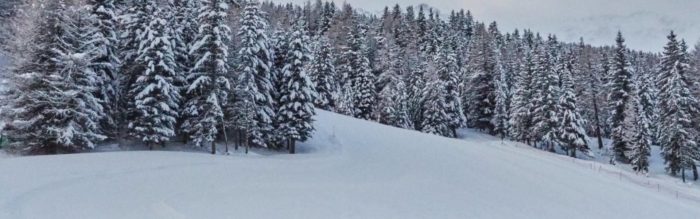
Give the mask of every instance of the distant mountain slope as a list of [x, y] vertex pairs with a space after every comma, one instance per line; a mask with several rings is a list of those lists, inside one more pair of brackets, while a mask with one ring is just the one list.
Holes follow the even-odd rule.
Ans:
[[363, 218], [400, 219], [415, 218], [697, 218], [700, 214], [699, 204], [677, 200], [673, 197], [587, 169], [559, 157], [524, 148], [513, 147], [487, 136], [468, 132], [467, 141], [439, 137], [384, 126], [321, 111], [316, 118], [317, 131], [311, 141], [301, 145], [301, 154], [264, 156], [213, 156], [204, 154], [176, 152], [122, 152], [12, 158], [0, 159], [0, 218], [169, 218]]

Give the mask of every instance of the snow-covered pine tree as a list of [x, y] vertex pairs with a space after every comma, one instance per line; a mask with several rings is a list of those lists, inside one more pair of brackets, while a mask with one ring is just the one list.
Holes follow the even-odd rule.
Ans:
[[377, 120], [381, 123], [402, 128], [407, 128], [413, 126], [409, 117], [407, 105], [407, 100], [406, 85], [404, 81], [405, 64], [404, 51], [399, 45], [394, 43], [392, 39], [387, 39], [379, 52], [380, 63], [378, 64], [381, 69], [377, 87], [381, 89], [378, 95], [377, 105], [375, 111]]
[[380, 74], [377, 82], [377, 86], [380, 90], [378, 94], [376, 107], [374, 111], [376, 120], [383, 124], [404, 128], [409, 126], [409, 121], [405, 106], [405, 85], [402, 76], [404, 66], [401, 65], [403, 57], [400, 57], [400, 47], [396, 44], [392, 38], [381, 38], [380, 41], [381, 46], [378, 52], [378, 57], [379, 61], [376, 65], [377, 70]]
[[187, 133], [183, 133], [184, 129], [181, 127], [184, 121], [185, 111], [184, 104], [190, 99], [187, 93], [188, 86], [187, 77], [194, 65], [195, 57], [189, 52], [195, 42], [199, 27], [198, 20], [198, 11], [202, 5], [202, 2], [197, 0], [168, 0], [168, 7], [164, 9], [167, 14], [167, 18], [169, 22], [169, 26], [172, 31], [171, 36], [171, 43], [173, 46], [173, 52], [175, 56], [175, 62], [178, 66], [175, 70], [176, 76], [173, 83], [179, 90], [181, 97], [181, 106], [178, 113], [180, 116], [176, 125], [176, 135], [185, 142], [190, 139]]
[[17, 15], [20, 10], [16, 10], [23, 4], [27, 4], [23, 1], [19, 0], [6, 0], [0, 2], [0, 45], [7, 45], [8, 41], [12, 38], [13, 33], [13, 29], [12, 25], [16, 23], [12, 22], [17, 16]]
[[239, 63], [239, 69], [241, 77], [252, 77], [251, 84], [246, 86], [255, 98], [256, 113], [255, 120], [256, 128], [250, 131], [252, 143], [258, 146], [267, 147], [273, 139], [273, 120], [275, 116], [273, 95], [275, 94], [275, 89], [273, 83], [273, 76], [271, 71], [272, 61], [272, 54], [270, 42], [265, 31], [267, 24], [260, 9], [258, 1], [251, 1], [246, 4], [241, 21], [241, 25], [238, 35], [240, 42], [238, 55]]
[[434, 80], [426, 87], [425, 100], [423, 106], [423, 117], [421, 127], [421, 131], [425, 133], [443, 136], [448, 136], [452, 135], [449, 125], [449, 117], [446, 111], [447, 105], [444, 98], [446, 95], [446, 90], [444, 84], [441, 80]]
[[406, 88], [405, 83], [401, 80], [397, 80], [385, 86], [379, 94], [380, 98], [378, 105], [379, 122], [388, 125], [401, 128], [413, 128], [407, 109], [407, 97], [405, 92]]
[[146, 30], [150, 21], [148, 20], [150, 16], [147, 11], [148, 0], [134, 0], [128, 4], [124, 5], [124, 9], [119, 16], [120, 36], [120, 45], [119, 47], [121, 63], [117, 80], [117, 101], [116, 105], [118, 115], [116, 120], [117, 124], [119, 138], [125, 138], [124, 134], [126, 134], [128, 126], [128, 118], [133, 117], [135, 112], [129, 110], [136, 108], [129, 104], [133, 103], [134, 95], [131, 91], [132, 86], [135, 82], [137, 77], [144, 71], [145, 67], [139, 64], [136, 59], [138, 56], [139, 44], [138, 37]]
[[186, 76], [194, 65], [193, 57], [190, 55], [190, 51], [193, 45], [198, 32], [198, 27], [197, 20], [198, 14], [197, 10], [201, 7], [201, 2], [196, 0], [170, 0], [170, 6], [167, 13], [168, 15], [169, 25], [172, 30], [171, 36], [177, 67], [176, 71], [177, 77], [174, 84], [182, 89], [181, 93], [186, 96]]
[[252, 94], [245, 86], [251, 83], [247, 82], [248, 78], [244, 79], [247, 81], [242, 81], [240, 79], [235, 82], [237, 83], [236, 87], [230, 95], [232, 98], [225, 109], [226, 110], [225, 115], [226, 121], [223, 121], [227, 128], [231, 128], [236, 134], [236, 138], [235, 149], [238, 150], [238, 147], [242, 145], [251, 146], [247, 144], [249, 136], [248, 133], [256, 127], [255, 122], [255, 108], [254, 99]]
[[334, 20], [333, 21], [335, 14], [335, 8], [331, 7], [331, 4], [328, 2], [324, 2], [323, 7], [323, 9], [321, 17], [320, 26], [318, 32], [318, 36], [322, 36], [324, 35], [330, 30]]
[[290, 49], [289, 47], [290, 43], [290, 35], [289, 31], [286, 28], [275, 31], [270, 40], [270, 49], [272, 60], [271, 58], [272, 64], [270, 70], [271, 78], [271, 82], [274, 88], [272, 95], [275, 102], [279, 101], [280, 96], [279, 92], [281, 92], [283, 86], [282, 78], [284, 73], [284, 69], [286, 66], [288, 61], [287, 56]]
[[419, 47], [420, 51], [429, 56], [435, 55], [438, 49], [439, 45], [441, 45], [439, 37], [440, 35], [440, 22], [443, 22], [439, 18], [439, 16], [435, 13], [434, 9], [430, 8], [428, 13], [428, 17], [426, 23], [425, 36], [424, 34], [423, 40], [420, 41]]
[[644, 80], [638, 80], [635, 84], [636, 89], [636, 94], [633, 99], [635, 104], [635, 120], [634, 133], [630, 145], [631, 151], [630, 158], [631, 164], [634, 170], [639, 173], [645, 174], [649, 172], [649, 162], [651, 154], [652, 137], [651, 126], [650, 128], [651, 119], [647, 113], [650, 106], [645, 104], [644, 102], [651, 99], [649, 91], [649, 85], [650, 81]]
[[494, 84], [496, 89], [495, 92], [495, 101], [494, 112], [493, 117], [491, 122], [494, 128], [494, 134], [501, 137], [503, 139], [509, 136], [509, 111], [509, 99], [511, 95], [511, 91], [509, 85], [509, 75], [503, 64], [498, 59], [499, 63], [496, 66], [496, 75]]
[[352, 97], [353, 116], [357, 118], [368, 120], [372, 120], [372, 110], [376, 101], [375, 76], [371, 71], [370, 62], [366, 55], [367, 48], [366, 45], [366, 26], [359, 21], [355, 21], [350, 31], [350, 44], [345, 50], [344, 58], [348, 65], [345, 69], [345, 83], [349, 83], [351, 88], [352, 93], [348, 94]]
[[577, 69], [578, 73], [574, 78], [579, 81], [583, 81], [580, 86], [581, 92], [578, 99], [582, 102], [579, 105], [579, 109], [588, 122], [588, 124], [586, 128], [589, 135], [596, 137], [599, 150], [603, 148], [603, 130], [601, 106], [605, 101], [605, 95], [601, 95], [601, 90], [605, 87], [602, 83], [600, 71], [596, 67], [594, 61], [594, 55], [592, 48], [584, 44], [583, 39], [581, 39], [578, 46], [578, 62]]
[[198, 10], [198, 18], [200, 26], [190, 53], [195, 59], [195, 64], [187, 77], [188, 85], [186, 93], [188, 97], [184, 112], [185, 121], [182, 126], [183, 132], [189, 134], [195, 145], [202, 147], [204, 143], [209, 142], [212, 146], [211, 153], [216, 153], [215, 140], [224, 119], [223, 105], [227, 99], [228, 93], [231, 87], [229, 80], [228, 51], [228, 43], [230, 39], [230, 29], [225, 22], [228, 8], [228, 4], [222, 0], [206, 0]]
[[627, 116], [626, 110], [629, 109], [630, 99], [632, 96], [632, 74], [628, 57], [628, 53], [622, 33], [619, 31], [616, 39], [616, 46], [612, 64], [613, 66], [610, 84], [611, 92], [608, 97], [608, 101], [612, 115], [609, 122], [612, 126], [612, 149], [616, 160], [625, 163], [630, 162], [626, 154], [629, 149], [627, 134], [629, 131], [625, 123]]
[[608, 51], [601, 51], [599, 55], [599, 60], [596, 66], [596, 72], [599, 76], [600, 81], [602, 85], [598, 88], [607, 92], [603, 96], [602, 94], [601, 101], [600, 112], [599, 118], [602, 123], [601, 127], [603, 136], [610, 138], [611, 130], [611, 125], [608, 121], [610, 120], [612, 111], [608, 110], [609, 105], [607, 101], [608, 101], [608, 97], [611, 90], [610, 83], [612, 66], [611, 68], [611, 59]]
[[543, 143], [542, 147], [547, 150], [554, 151], [554, 145], [558, 139], [558, 135], [557, 131], [560, 123], [559, 114], [559, 105], [558, 101], [560, 93], [559, 88], [559, 73], [556, 66], [558, 62], [558, 52], [559, 44], [554, 36], [550, 36], [545, 49], [540, 48], [537, 52], [539, 57], [537, 73], [535, 79], [535, 96], [532, 101], [535, 107], [533, 113], [533, 131], [536, 142]]
[[433, 36], [429, 33], [430, 27], [428, 21], [425, 14], [425, 10], [423, 5], [420, 5], [418, 15], [416, 21], [416, 26], [417, 48], [423, 53], [427, 53], [430, 49], [430, 43], [432, 39], [428, 38]]
[[92, 27], [90, 33], [95, 40], [88, 42], [94, 44], [90, 46], [97, 48], [90, 66], [98, 76], [97, 87], [100, 88], [95, 95], [100, 99], [101, 105], [105, 113], [104, 119], [101, 123], [101, 129], [112, 137], [116, 137], [117, 123], [114, 118], [118, 115], [117, 109], [118, 107], [117, 95], [118, 91], [117, 75], [120, 63], [119, 56], [119, 51], [118, 28], [119, 22], [116, 11], [116, 7], [113, 0], [89, 0], [88, 2], [92, 15]]
[[315, 106], [323, 110], [336, 111], [339, 90], [338, 79], [334, 61], [334, 53], [327, 37], [321, 36], [319, 42], [319, 47], [315, 52], [314, 59], [311, 65], [310, 77], [316, 88], [318, 95], [315, 101]]
[[571, 157], [577, 157], [577, 151], [585, 152], [589, 151], [587, 137], [585, 130], [585, 119], [580, 114], [577, 108], [577, 97], [575, 93], [574, 81], [573, 77], [574, 71], [573, 65], [574, 57], [567, 57], [568, 60], [565, 60], [567, 67], [561, 74], [561, 95], [559, 99], [559, 119], [560, 117], [559, 137], [558, 141]]
[[370, 71], [369, 62], [366, 57], [362, 57], [360, 63], [360, 67], [358, 70], [357, 75], [353, 83], [352, 90], [352, 97], [354, 117], [367, 120], [372, 120], [372, 110], [376, 101], [375, 78], [374, 74]]
[[534, 105], [532, 100], [535, 98], [535, 91], [534, 78], [537, 74], [538, 67], [532, 50], [536, 49], [531, 49], [526, 52], [526, 54], [523, 65], [520, 72], [516, 78], [515, 89], [512, 93], [514, 94], [512, 103], [513, 109], [511, 112], [510, 121], [510, 134], [513, 139], [524, 142], [528, 144], [532, 143], [534, 133], [532, 133]]
[[469, 77], [469, 84], [466, 86], [468, 90], [464, 92], [466, 101], [469, 123], [471, 127], [493, 133], [494, 128], [491, 122], [495, 109], [495, 87], [494, 80], [497, 76], [497, 67], [496, 42], [486, 30], [483, 24], [477, 25], [477, 34], [470, 46], [469, 60], [467, 66], [467, 70]]
[[408, 78], [406, 85], [407, 101], [407, 111], [412, 124], [414, 125], [414, 130], [421, 130], [422, 118], [423, 110], [424, 92], [426, 88], [426, 76], [428, 69], [428, 63], [422, 58], [416, 58], [415, 61], [417, 64], [415, 68], [411, 69]]
[[457, 61], [455, 52], [452, 47], [452, 41], [445, 39], [447, 40], [442, 40], [443, 42], [434, 61], [437, 65], [437, 75], [442, 82], [443, 83], [446, 95], [444, 99], [446, 105], [445, 109], [449, 119], [447, 124], [452, 133], [448, 137], [457, 137], [457, 129], [463, 126], [466, 119], [463, 112], [462, 105], [459, 95], [459, 74], [458, 76], [459, 67]]
[[355, 108], [354, 109], [353, 96], [354, 92], [351, 83], [345, 83], [341, 88], [339, 93], [338, 101], [336, 109], [336, 112], [348, 116], [353, 116]]
[[694, 48], [691, 54], [691, 63], [693, 63], [693, 65], [692, 65], [696, 71], [696, 74], [699, 79], [700, 77], [700, 40], [699, 42], [695, 44]]
[[305, 141], [310, 138], [314, 129], [312, 117], [316, 114], [313, 103], [316, 96], [315, 88], [306, 71], [306, 65], [311, 59], [309, 50], [307, 45], [308, 41], [307, 37], [304, 31], [304, 25], [297, 24], [289, 39], [288, 51], [286, 57], [287, 63], [282, 72], [281, 81], [282, 86], [280, 91], [279, 108], [277, 113], [276, 124], [281, 135], [286, 141], [286, 146], [293, 155], [296, 150], [296, 141]]
[[677, 39], [675, 33], [672, 32], [668, 37], [669, 41], [664, 50], [662, 59], [659, 65], [659, 73], [657, 77], [657, 86], [659, 89], [659, 121], [661, 121], [659, 128], [660, 135], [659, 139], [662, 149], [662, 154], [664, 158], [667, 171], [674, 176], [681, 173], [685, 182], [685, 170], [692, 169], [695, 164], [694, 161], [700, 157], [700, 151], [694, 137], [698, 134], [691, 119], [697, 116], [698, 111], [696, 98], [691, 93], [690, 86], [688, 83], [688, 73], [689, 67], [686, 50], [684, 51]]
[[130, 135], [139, 139], [152, 149], [153, 145], [160, 144], [164, 145], [170, 138], [175, 136], [175, 126], [181, 99], [179, 88], [174, 84], [178, 76], [172, 39], [170, 35], [172, 32], [171, 27], [165, 17], [166, 13], [159, 9], [155, 1], [149, 1], [147, 8], [150, 22], [147, 28], [136, 39], [140, 43], [136, 62], [145, 67], [132, 86], [131, 91], [134, 95], [134, 102], [128, 105], [136, 108], [129, 111], [135, 112], [134, 117], [129, 119]]
[[87, 18], [90, 14], [79, 9], [67, 8], [62, 0], [48, 2], [37, 19], [36, 33], [31, 40], [28, 56], [14, 71], [14, 75], [10, 78], [14, 89], [18, 91], [5, 98], [11, 100], [3, 112], [10, 120], [3, 129], [3, 133], [12, 142], [9, 146], [18, 153], [37, 153], [52, 154], [93, 149], [98, 142], [106, 138], [101, 132], [99, 123], [105, 115], [100, 100], [93, 95], [97, 92], [100, 78], [90, 65], [95, 54], [99, 54], [90, 42], [98, 39], [91, 34], [92, 27]]
[[655, 131], [653, 123], [656, 117], [656, 105], [655, 100], [652, 96], [656, 94], [656, 88], [650, 72], [646, 73], [640, 71], [637, 75], [634, 88], [635, 92], [634, 100], [635, 108], [634, 120], [635, 124], [633, 127], [634, 132], [631, 137], [630, 146], [631, 151], [630, 160], [633, 169], [639, 173], [645, 174], [649, 172], [649, 162], [651, 154], [651, 146], [653, 143], [654, 135]]
[[393, 36], [394, 41], [399, 48], [404, 49], [408, 46], [410, 42], [410, 38], [406, 36], [410, 36], [409, 27], [406, 20], [405, 19], [399, 12], [399, 16], [394, 19]]

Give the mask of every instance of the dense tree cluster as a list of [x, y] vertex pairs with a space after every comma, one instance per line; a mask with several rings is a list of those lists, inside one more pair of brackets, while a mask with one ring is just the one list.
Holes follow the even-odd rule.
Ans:
[[[555, 35], [545, 35], [529, 30], [500, 31], [496, 22], [486, 23], [478, 21], [467, 10], [453, 11], [444, 15], [427, 5], [386, 7], [380, 16], [358, 12], [349, 4], [338, 5], [320, 0], [299, 5], [251, 1], [207, 0], [118, 1], [114, 0], [57, 0], [37, 7], [9, 1], [0, 7], [25, 7], [23, 14], [2, 13], [0, 17], [17, 25], [3, 47], [13, 53], [12, 69], [5, 76], [11, 87], [3, 96], [5, 127], [3, 133], [8, 136], [15, 150], [30, 153], [55, 153], [88, 150], [106, 139], [134, 138], [150, 146], [161, 145], [179, 138], [199, 147], [210, 145], [213, 153], [217, 151], [216, 142], [231, 137], [237, 142], [256, 147], [295, 150], [295, 142], [309, 139], [314, 129], [312, 118], [317, 108], [398, 127], [449, 137], [458, 137], [460, 128], [472, 128], [507, 139], [523, 142], [544, 150], [565, 153], [573, 157], [589, 155], [589, 145], [605, 148], [612, 162], [630, 163], [637, 172], [647, 172], [653, 145], [660, 145], [669, 173], [685, 175], [686, 170], [696, 171], [700, 155], [698, 141], [699, 117], [700, 44], [693, 49], [671, 32], [663, 55], [629, 50], [620, 32], [613, 46], [595, 47], [583, 43], [560, 42]], [[611, 144], [603, 145], [603, 138], [611, 138]]]

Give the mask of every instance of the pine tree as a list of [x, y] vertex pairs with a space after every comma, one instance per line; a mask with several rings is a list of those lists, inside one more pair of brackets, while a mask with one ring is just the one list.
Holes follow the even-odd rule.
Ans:
[[324, 3], [321, 20], [320, 22], [320, 26], [318, 35], [321, 36], [325, 35], [331, 28], [332, 24], [333, 24], [333, 20], [335, 13], [335, 9], [330, 6], [332, 5], [328, 2], [324, 2]]
[[275, 102], [279, 101], [279, 91], [281, 91], [283, 86], [282, 78], [284, 73], [284, 69], [288, 61], [287, 56], [289, 51], [290, 35], [287, 30], [277, 30], [272, 37], [269, 44], [270, 48], [272, 65], [270, 67], [271, 82], [274, 88], [272, 93], [273, 99]]
[[336, 111], [341, 114], [349, 116], [353, 116], [354, 114], [355, 106], [354, 108], [353, 97], [354, 92], [351, 83], [345, 83], [342, 88], [338, 99], [338, 103]]
[[409, 117], [406, 103], [407, 97], [405, 91], [406, 87], [403, 81], [399, 80], [385, 86], [385, 87], [379, 94], [380, 98], [378, 105], [379, 122], [388, 125], [401, 128], [412, 128], [413, 126]]
[[422, 4], [419, 8], [418, 16], [416, 22], [417, 27], [416, 31], [417, 43], [417, 47], [421, 52], [425, 53], [429, 50], [430, 34], [428, 31], [430, 30], [429, 26], [428, 21], [426, 18], [423, 5]]
[[689, 66], [686, 52], [676, 38], [675, 34], [672, 32], [668, 37], [669, 41], [665, 48], [661, 62], [659, 66], [660, 71], [657, 80], [657, 86], [659, 89], [659, 121], [661, 121], [659, 128], [660, 135], [659, 139], [662, 149], [662, 154], [664, 158], [666, 166], [666, 170], [674, 176], [680, 172], [685, 182], [685, 170], [693, 168], [695, 165], [694, 161], [699, 159], [700, 151], [694, 137], [698, 134], [691, 119], [697, 116], [698, 111], [697, 106], [698, 102], [691, 93], [688, 77]]
[[445, 109], [449, 119], [447, 124], [451, 131], [451, 134], [446, 136], [453, 137], [457, 137], [456, 130], [462, 126], [466, 119], [464, 115], [461, 101], [459, 97], [459, 81], [458, 72], [459, 68], [457, 62], [455, 53], [451, 46], [451, 42], [446, 40], [445, 40], [439, 51], [435, 61], [438, 67], [437, 74], [445, 87], [446, 96], [444, 98], [447, 107]]
[[401, 48], [391, 39], [383, 39], [382, 45], [378, 52], [379, 60], [378, 66], [380, 75], [376, 84], [380, 91], [378, 94], [376, 109], [374, 110], [375, 116], [380, 123], [397, 127], [406, 128], [411, 126], [408, 116], [406, 105], [406, 87], [402, 77], [405, 66], [403, 64], [404, 59], [401, 55]]
[[252, 92], [255, 99], [256, 113], [255, 120], [256, 128], [250, 131], [252, 143], [259, 146], [267, 147], [272, 140], [273, 136], [272, 130], [273, 126], [273, 119], [276, 118], [274, 108], [275, 105], [273, 97], [275, 93], [273, 74], [271, 71], [272, 64], [272, 53], [269, 39], [265, 31], [267, 24], [264, 19], [259, 7], [259, 3], [255, 1], [251, 1], [246, 6], [241, 21], [241, 25], [238, 35], [241, 42], [238, 55], [240, 65], [239, 69], [241, 77], [251, 77], [250, 84], [246, 86]]
[[368, 120], [372, 120], [372, 110], [376, 101], [375, 77], [371, 70], [369, 60], [366, 55], [366, 27], [360, 23], [356, 23], [350, 32], [350, 44], [346, 50], [344, 55], [348, 65], [345, 71], [346, 83], [350, 83], [351, 90], [350, 94], [352, 98], [353, 116], [357, 118]]
[[422, 120], [423, 114], [424, 92], [426, 88], [426, 76], [428, 69], [428, 63], [424, 60], [419, 58], [415, 61], [419, 63], [416, 68], [412, 69], [408, 77], [407, 84], [407, 112], [409, 116], [411, 122], [414, 126], [413, 128], [416, 130], [421, 130]]
[[513, 109], [510, 118], [510, 135], [516, 140], [522, 141], [527, 143], [531, 143], [534, 133], [532, 133], [534, 108], [535, 106], [532, 101], [535, 96], [535, 84], [534, 77], [536, 76], [538, 68], [535, 58], [532, 51], [527, 51], [524, 63], [519, 74], [516, 78], [516, 81], [513, 100]]
[[616, 43], [615, 54], [613, 58], [613, 67], [610, 84], [611, 92], [608, 99], [612, 115], [610, 119], [610, 124], [612, 124], [612, 147], [616, 160], [627, 163], [628, 159], [626, 153], [629, 149], [628, 140], [626, 136], [629, 131], [626, 126], [627, 113], [632, 95], [632, 73], [630, 67], [629, 69], [630, 64], [628, 60], [627, 49], [624, 43], [625, 41], [620, 32], [618, 32]]
[[695, 46], [691, 55], [691, 62], [694, 64], [692, 65], [696, 71], [696, 75], [700, 78], [700, 40]]
[[571, 157], [577, 157], [576, 152], [579, 151], [586, 152], [590, 149], [588, 147], [587, 136], [585, 130], [585, 120], [579, 113], [577, 106], [577, 97], [575, 93], [573, 74], [573, 57], [569, 57], [567, 62], [567, 67], [561, 74], [561, 79], [562, 83], [561, 88], [561, 96], [559, 100], [560, 115], [559, 116], [561, 120], [559, 129], [560, 135], [558, 140]]
[[636, 83], [636, 95], [634, 96], [635, 106], [635, 119], [634, 134], [630, 143], [631, 149], [631, 154], [630, 158], [633, 169], [639, 173], [645, 174], [649, 172], [649, 161], [651, 154], [652, 136], [650, 124], [651, 122], [647, 112], [650, 106], [645, 104], [645, 100], [649, 100], [650, 98], [648, 81], [640, 81]]
[[374, 85], [375, 77], [370, 70], [369, 65], [369, 61], [363, 57], [361, 63], [359, 71], [353, 83], [354, 85], [352, 88], [353, 93], [352, 99], [354, 110], [354, 117], [362, 119], [369, 120], [373, 119], [372, 116], [372, 110], [376, 101], [376, 91]]
[[117, 96], [118, 92], [117, 75], [120, 62], [119, 53], [118, 29], [119, 21], [117, 17], [114, 0], [89, 0], [87, 3], [91, 6], [92, 20], [92, 27], [89, 34], [96, 39], [89, 42], [96, 48], [95, 57], [90, 65], [93, 70], [98, 76], [97, 87], [101, 88], [95, 93], [96, 97], [100, 99], [101, 105], [105, 113], [104, 119], [101, 123], [101, 128], [114, 137], [112, 132], [116, 131], [117, 125], [114, 117], [117, 115]]
[[339, 88], [337, 74], [335, 67], [332, 48], [327, 38], [321, 36], [319, 48], [316, 50], [311, 67], [310, 77], [316, 88], [318, 95], [315, 102], [315, 106], [324, 110], [335, 111], [337, 106]]
[[230, 39], [230, 30], [225, 22], [229, 5], [221, 0], [209, 0], [204, 2], [198, 11], [200, 27], [190, 52], [194, 58], [195, 64], [187, 77], [188, 87], [186, 93], [188, 99], [183, 112], [185, 120], [182, 125], [183, 133], [187, 133], [195, 145], [202, 147], [205, 142], [210, 142], [212, 146], [211, 153], [216, 153], [215, 140], [224, 119], [223, 106], [227, 100], [229, 91], [231, 87], [229, 80], [228, 51], [228, 43]]
[[603, 113], [601, 109], [602, 104], [605, 102], [605, 98], [601, 91], [605, 87], [602, 83], [601, 74], [602, 70], [595, 67], [597, 67], [594, 63], [594, 55], [591, 47], [584, 44], [583, 39], [580, 40], [578, 47], [579, 57], [578, 72], [576, 80], [583, 81], [581, 98], [579, 98], [582, 102], [580, 107], [583, 111], [584, 116], [588, 122], [587, 131], [591, 136], [595, 136], [597, 140], [598, 149], [603, 149], [603, 126], [602, 121]]
[[453, 134], [448, 125], [450, 119], [446, 112], [447, 106], [444, 98], [446, 95], [444, 83], [440, 80], [436, 80], [428, 85], [425, 95], [425, 101], [423, 107], [424, 114], [421, 126], [421, 132], [443, 136], [449, 136]]
[[150, 19], [149, 27], [138, 36], [139, 47], [137, 61], [140, 65], [145, 66], [144, 70], [138, 77], [133, 85], [131, 93], [135, 94], [132, 106], [134, 106], [135, 117], [130, 118], [130, 134], [146, 143], [152, 149], [154, 144], [165, 144], [170, 138], [175, 136], [175, 125], [178, 114], [180, 99], [179, 89], [174, 85], [177, 75], [177, 65], [175, 61], [175, 56], [170, 34], [172, 31], [169, 27], [162, 10], [152, 0], [147, 9]]
[[538, 52], [538, 68], [535, 80], [535, 91], [533, 118], [534, 127], [533, 128], [534, 138], [539, 142], [545, 144], [544, 148], [550, 151], [554, 151], [554, 145], [558, 138], [557, 130], [561, 121], [558, 117], [559, 107], [558, 98], [559, 100], [559, 74], [557, 66], [558, 60], [558, 43], [555, 38], [550, 36], [545, 50], [541, 48]]
[[493, 117], [491, 122], [494, 128], [494, 133], [502, 138], [506, 138], [510, 134], [508, 133], [509, 129], [509, 98], [511, 93], [508, 81], [510, 80], [506, 71], [501, 64], [497, 64], [497, 71], [498, 75], [495, 79], [496, 81], [494, 82], [496, 87], [495, 94], [495, 109]]
[[470, 44], [470, 49], [469, 60], [467, 68], [468, 74], [470, 75], [468, 89], [464, 94], [469, 95], [464, 97], [466, 100], [469, 123], [471, 127], [487, 131], [492, 134], [494, 128], [491, 122], [495, 109], [495, 89], [494, 79], [497, 75], [496, 44], [495, 40], [491, 38], [483, 25], [480, 25], [477, 29], [478, 34], [474, 42]]
[[297, 25], [290, 38], [289, 42], [286, 65], [283, 70], [282, 81], [282, 88], [280, 92], [279, 109], [277, 113], [277, 119], [278, 130], [287, 141], [287, 146], [292, 154], [295, 153], [295, 141], [305, 141], [310, 138], [314, 128], [312, 124], [315, 111], [313, 104], [316, 95], [314, 86], [306, 72], [306, 65], [310, 60], [310, 53], [307, 46], [308, 39], [304, 32], [304, 25]]
[[630, 161], [634, 170], [639, 173], [645, 174], [649, 172], [649, 162], [651, 154], [651, 146], [653, 143], [654, 135], [655, 131], [653, 123], [656, 117], [655, 109], [656, 105], [653, 95], [656, 93], [655, 84], [649, 73], [638, 71], [638, 72], [635, 82], [634, 110], [635, 109], [633, 134], [630, 143], [631, 148]]
[[170, 19], [169, 24], [172, 28], [171, 40], [174, 47], [175, 58], [177, 65], [176, 73], [177, 73], [175, 84], [182, 89], [185, 96], [187, 74], [195, 64], [190, 51], [193, 45], [198, 32], [197, 20], [198, 14], [197, 10], [201, 7], [201, 2], [194, 0], [171, 0], [171, 6], [167, 8], [170, 12], [166, 12]]
[[64, 2], [59, 0], [47, 3], [38, 17], [37, 34], [33, 37], [28, 58], [17, 67], [11, 80], [16, 92], [5, 98], [11, 100], [3, 112], [11, 121], [4, 127], [3, 132], [11, 140], [10, 148], [20, 153], [50, 153], [75, 152], [94, 148], [97, 143], [106, 138], [101, 132], [99, 123], [104, 116], [101, 101], [93, 95], [98, 91], [99, 76], [90, 66], [97, 51], [89, 42], [98, 39], [90, 34], [92, 27], [87, 18], [87, 13], [71, 8], [66, 8]]
[[124, 138], [123, 134], [127, 131], [128, 125], [126, 121], [136, 113], [130, 109], [137, 109], [132, 105], [135, 95], [131, 89], [137, 78], [144, 71], [146, 67], [137, 62], [138, 52], [140, 43], [138, 38], [148, 27], [150, 15], [147, 13], [148, 1], [144, 0], [135, 0], [130, 4], [122, 6], [125, 8], [119, 18], [120, 22], [119, 26], [121, 31], [120, 38], [120, 45], [119, 50], [121, 54], [120, 58], [121, 63], [117, 80], [117, 94], [118, 96], [116, 106], [119, 115], [117, 115], [117, 126], [120, 138]]

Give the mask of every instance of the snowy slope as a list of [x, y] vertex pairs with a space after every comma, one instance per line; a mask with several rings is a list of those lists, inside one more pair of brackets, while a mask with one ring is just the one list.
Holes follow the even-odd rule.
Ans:
[[266, 156], [214, 156], [196, 153], [172, 152], [121, 152], [29, 157], [0, 159], [0, 218], [302, 218], [306, 219], [323, 218], [379, 218], [383, 219], [402, 218], [672, 218], [700, 218], [699, 204], [677, 200], [671, 196], [600, 174], [552, 155], [544, 156], [539, 151], [503, 145], [498, 140], [467, 132], [469, 141], [442, 138], [383, 126], [321, 111], [316, 123], [318, 130], [311, 141], [302, 145], [302, 154]]

